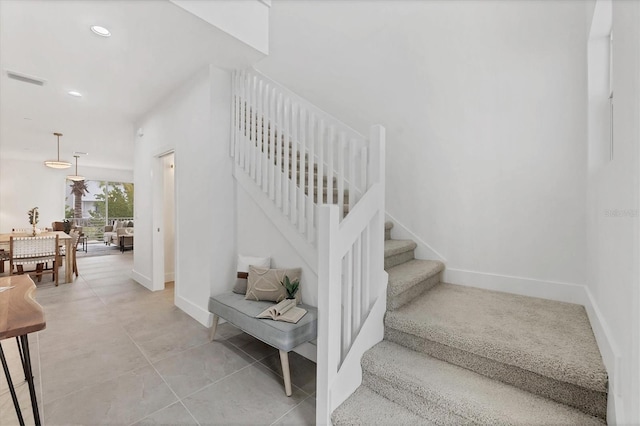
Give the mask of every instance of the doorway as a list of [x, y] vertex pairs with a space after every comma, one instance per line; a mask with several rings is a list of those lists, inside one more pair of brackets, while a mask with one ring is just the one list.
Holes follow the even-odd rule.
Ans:
[[164, 239], [164, 280], [165, 286], [169, 283], [174, 283], [175, 275], [175, 157], [173, 152], [162, 157], [163, 165], [163, 176], [164, 192], [163, 197], [164, 227], [164, 231], [163, 235]]
[[153, 274], [151, 291], [163, 290], [167, 287], [173, 287], [175, 296], [178, 290], [178, 283], [176, 283], [176, 260], [177, 255], [176, 244], [177, 235], [175, 202], [176, 198], [175, 181], [175, 156], [174, 151], [168, 151], [154, 157], [153, 170], [154, 191], [153, 196]]

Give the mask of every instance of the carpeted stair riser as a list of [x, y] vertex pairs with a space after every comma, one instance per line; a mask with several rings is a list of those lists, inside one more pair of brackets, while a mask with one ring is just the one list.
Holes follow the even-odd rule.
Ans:
[[385, 256], [384, 265], [384, 269], [387, 270], [393, 267], [409, 261], [414, 259], [414, 254], [413, 250], [408, 251], [389, 256]]
[[391, 238], [391, 231], [394, 225], [393, 222], [387, 221], [386, 221], [384, 225], [385, 233], [385, 241], [390, 240]]
[[416, 425], [431, 426], [436, 425], [420, 417], [403, 407], [385, 398], [366, 387], [360, 386], [355, 392], [345, 403], [332, 413], [331, 419], [333, 426], [347, 426], [360, 425], [364, 426], [373, 425], [389, 425], [412, 426]]
[[383, 341], [372, 348], [362, 357], [363, 384], [386, 398], [435, 423], [456, 425], [460, 424], [567, 425], [602, 425], [603, 421], [572, 408], [527, 392], [460, 367], [419, 353], [387, 341]]
[[441, 273], [444, 269], [444, 264], [438, 261], [413, 259], [406, 262], [388, 269], [387, 270], [389, 277], [387, 292], [387, 310], [391, 311], [397, 309], [413, 300], [420, 295], [440, 282]]
[[387, 297], [387, 310], [390, 311], [396, 310], [409, 303], [416, 298], [439, 283], [441, 279], [441, 273], [437, 274], [415, 285], [399, 294]]
[[408, 410], [426, 421], [427, 418], [431, 422], [438, 425], [449, 425], [454, 426], [471, 425], [473, 422], [457, 415], [451, 411], [417, 396], [411, 389], [397, 386], [381, 377], [371, 373], [363, 371], [363, 379], [362, 384], [368, 388], [373, 390], [381, 396], [398, 405]]
[[384, 339], [444, 361], [466, 368], [477, 373], [527, 391], [576, 408], [588, 414], [602, 418], [606, 417], [607, 394], [590, 390], [572, 384], [559, 381], [517, 367], [499, 362], [423, 338], [403, 332], [386, 325]]

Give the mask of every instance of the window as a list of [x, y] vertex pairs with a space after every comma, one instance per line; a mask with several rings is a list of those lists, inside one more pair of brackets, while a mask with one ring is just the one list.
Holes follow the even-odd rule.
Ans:
[[115, 220], [122, 220], [133, 221], [134, 213], [134, 183], [86, 180], [77, 182], [67, 182], [65, 205], [65, 218], [71, 220], [78, 226], [83, 226], [83, 232], [87, 237], [88, 241], [102, 241], [104, 226], [111, 224]]

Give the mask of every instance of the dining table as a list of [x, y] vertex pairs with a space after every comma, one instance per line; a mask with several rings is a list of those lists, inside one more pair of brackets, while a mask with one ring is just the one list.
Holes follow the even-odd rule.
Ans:
[[[58, 235], [58, 239], [61, 244], [64, 244], [65, 250], [65, 282], [68, 283], [72, 282], [73, 276], [72, 240], [71, 236], [62, 231], [45, 231], [36, 235], [41, 237], [46, 236], [53, 236]], [[4, 247], [8, 251], [9, 245], [10, 237], [27, 237], [32, 235], [29, 233], [24, 233], [14, 232], [12, 233], [6, 233], [0, 234], [0, 248]]]
[[34, 299], [36, 287], [32, 279], [27, 275], [17, 275], [6, 277], [0, 277], [0, 360], [13, 402], [17, 417], [20, 425], [24, 426], [25, 422], [3, 348], [1, 343], [6, 339], [16, 338], [18, 345], [22, 367], [22, 372], [28, 385], [34, 422], [37, 426], [41, 424], [39, 413], [29, 345], [28, 334], [40, 331], [46, 328], [46, 323], [43, 308]]

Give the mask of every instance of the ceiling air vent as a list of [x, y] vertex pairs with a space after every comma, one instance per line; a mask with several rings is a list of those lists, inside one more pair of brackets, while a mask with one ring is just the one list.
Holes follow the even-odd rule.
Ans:
[[31, 76], [14, 71], [6, 70], [7, 76], [12, 79], [27, 83], [32, 84], [39, 86], [43, 86], [46, 82], [46, 80], [37, 77]]

